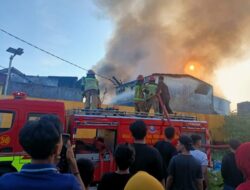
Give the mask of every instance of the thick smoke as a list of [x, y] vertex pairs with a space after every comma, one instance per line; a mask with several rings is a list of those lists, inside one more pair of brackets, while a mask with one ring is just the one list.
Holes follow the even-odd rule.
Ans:
[[242, 0], [143, 0], [95, 0], [96, 5], [108, 16], [114, 21], [115, 26], [115, 30], [111, 39], [108, 45], [105, 57], [97, 64], [95, 68], [98, 72], [110, 77], [115, 76], [124, 81], [135, 79], [138, 74], [148, 75], [154, 72], [167, 73], [184, 73], [184, 68], [187, 62], [193, 60], [199, 62], [203, 68], [202, 79], [212, 83], [213, 76], [213, 72], [221, 63], [225, 59], [240, 57], [244, 50], [243, 46], [249, 42], [249, 37], [248, 37], [250, 25], [250, 1]]

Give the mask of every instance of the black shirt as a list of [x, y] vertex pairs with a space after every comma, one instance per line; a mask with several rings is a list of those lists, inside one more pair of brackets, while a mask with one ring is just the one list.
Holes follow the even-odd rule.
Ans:
[[202, 170], [201, 166], [195, 158], [191, 155], [186, 155], [180, 154], [178, 155], [173, 157], [170, 162], [169, 164], [169, 168], [168, 169], [169, 175], [173, 176], [173, 182], [171, 190], [197, 190], [197, 186], [196, 184], [198, 179], [202, 179]]
[[161, 156], [157, 149], [146, 144], [144, 144], [134, 143], [133, 145], [135, 149], [135, 161], [131, 167], [130, 170], [132, 174], [134, 174], [139, 171], [144, 171], [148, 173], [153, 176], [160, 181], [163, 179], [163, 172], [162, 161]]
[[159, 141], [155, 144], [155, 148], [160, 152], [162, 158], [163, 164], [163, 172], [165, 179], [167, 176], [167, 171], [171, 158], [177, 154], [177, 150], [176, 149], [170, 142], [164, 141]]
[[97, 190], [123, 190], [127, 182], [130, 178], [133, 175], [129, 174], [119, 174], [114, 172], [112, 173], [108, 173], [104, 174], [98, 186]]
[[240, 183], [244, 182], [242, 173], [240, 171], [237, 167], [235, 159], [235, 157], [234, 153], [231, 152], [224, 156], [222, 162], [221, 173], [225, 184], [230, 186], [234, 188], [236, 188]]

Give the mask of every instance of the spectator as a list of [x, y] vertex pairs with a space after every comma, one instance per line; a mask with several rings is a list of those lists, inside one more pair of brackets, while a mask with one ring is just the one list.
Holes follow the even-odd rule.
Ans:
[[123, 190], [127, 182], [131, 176], [130, 171], [129, 173], [129, 168], [134, 161], [135, 157], [135, 155], [134, 151], [131, 147], [130, 145], [122, 144], [120, 145], [118, 145], [115, 151], [115, 155], [114, 153], [116, 163], [118, 168], [116, 172], [115, 172], [104, 174], [98, 186], [98, 190]]
[[80, 175], [83, 182], [85, 186], [85, 189], [88, 190], [91, 183], [92, 183], [94, 175], [94, 165], [91, 160], [83, 158], [82, 158], [78, 160], [77, 159], [77, 163]]
[[[58, 163], [57, 162], [57, 167], [60, 173], [68, 173], [69, 171], [69, 165], [66, 157], [67, 149], [66, 144], [62, 135], [63, 143], [62, 149], [60, 155], [60, 159]], [[58, 116], [54, 115], [45, 115], [40, 118], [41, 121], [47, 121], [51, 122], [59, 133], [62, 133], [63, 131], [61, 122]], [[70, 147], [70, 142], [69, 145]]]
[[163, 179], [163, 170], [161, 156], [157, 149], [151, 147], [145, 143], [145, 139], [147, 131], [147, 129], [146, 125], [143, 121], [139, 120], [137, 121], [136, 121], [130, 125], [130, 130], [134, 139], [134, 143], [133, 146], [135, 149], [135, 161], [130, 168], [131, 169], [131, 173], [134, 174], [139, 171], [145, 171], [160, 181], [164, 180]]
[[103, 137], [96, 137], [94, 140], [93, 147], [94, 145], [94, 149], [102, 155], [104, 155], [105, 151], [107, 151], [107, 148], [105, 144], [104, 139]]
[[44, 115], [39, 119], [42, 121], [46, 121], [44, 122], [48, 121], [52, 123], [56, 129], [60, 134], [64, 132], [63, 131], [62, 124], [58, 116], [54, 115], [50, 114], [52, 115]]
[[172, 127], [167, 127], [164, 132], [165, 134], [165, 140], [158, 141], [155, 145], [155, 147], [160, 153], [162, 158], [163, 164], [163, 169], [164, 183], [166, 183], [167, 175], [167, 171], [169, 163], [172, 157], [177, 154], [177, 150], [176, 150], [175, 146], [173, 146], [171, 142], [175, 135], [175, 129]]
[[143, 171], [139, 171], [132, 177], [130, 179], [126, 185], [124, 189], [125, 190], [164, 190], [164, 189], [161, 183], [156, 179], [154, 177]]
[[190, 151], [192, 147], [192, 141], [190, 137], [184, 135], [180, 137], [177, 147], [177, 150], [181, 152], [179, 155], [173, 157], [170, 162], [168, 170], [168, 174], [167, 182], [166, 186], [167, 190], [171, 189], [178, 190], [202, 190], [203, 187], [202, 182], [202, 170], [200, 165], [196, 159], [190, 154]]
[[234, 190], [239, 184], [243, 182], [243, 175], [239, 169], [237, 167], [235, 157], [235, 153], [236, 149], [240, 146], [240, 142], [237, 140], [232, 139], [232, 140], [229, 141], [230, 153], [226, 154], [223, 158], [222, 161], [221, 172], [224, 182], [224, 190]]
[[3, 162], [1, 163], [0, 164], [0, 169], [1, 167], [0, 172], [0, 177], [5, 174], [7, 173], [16, 172], [17, 171], [15, 167], [11, 165], [11, 167], [8, 163], [7, 161], [7, 163]]
[[206, 189], [208, 184], [208, 174], [207, 176], [208, 160], [207, 156], [203, 151], [199, 150], [201, 149], [202, 142], [201, 139], [202, 139], [200, 135], [194, 134], [195, 135], [191, 135], [192, 142], [193, 148], [195, 150], [190, 151], [191, 155], [199, 162], [202, 168], [203, 180], [203, 189]]
[[235, 156], [236, 154], [236, 162], [239, 169], [240, 169], [244, 176], [246, 180], [246, 181], [240, 184], [236, 189], [237, 190], [249, 190], [250, 186], [250, 142], [246, 142], [248, 143], [241, 144], [236, 151]]
[[24, 150], [31, 156], [31, 164], [25, 164], [22, 168], [20, 172], [7, 174], [0, 178], [0, 189], [3, 190], [26, 190], [30, 189], [43, 190], [64, 190], [72, 189], [77, 190], [84, 189], [84, 186], [80, 177], [71, 146], [67, 149], [67, 157], [70, 164], [71, 171], [75, 174], [62, 174], [58, 173], [55, 165], [58, 160], [58, 157], [60, 154], [62, 146], [62, 137], [60, 132], [56, 128], [53, 123], [47, 120], [40, 120], [36, 121], [29, 122], [22, 128], [19, 134], [19, 141]]

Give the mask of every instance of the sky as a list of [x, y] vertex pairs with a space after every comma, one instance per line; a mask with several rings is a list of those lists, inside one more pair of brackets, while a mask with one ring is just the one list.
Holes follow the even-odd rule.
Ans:
[[[1, 0], [0, 5], [0, 28], [5, 30], [35, 45], [67, 60], [79, 65], [84, 68], [89, 69], [95, 64], [104, 56], [107, 42], [112, 34], [113, 27], [111, 21], [107, 19], [93, 3], [91, 0], [76, 0], [72, 1], [66, 0], [27, 0], [23, 1], [17, 0]], [[19, 47], [24, 49], [24, 54], [20, 56], [16, 56], [13, 62], [13, 66], [22, 72], [29, 75], [35, 75], [46, 76], [50, 75], [59, 76], [73, 76], [82, 77], [87, 72], [63, 62], [21, 42], [1, 32], [0, 33], [0, 67], [8, 67], [9, 58], [10, 54], [5, 50], [9, 47], [17, 48]]]

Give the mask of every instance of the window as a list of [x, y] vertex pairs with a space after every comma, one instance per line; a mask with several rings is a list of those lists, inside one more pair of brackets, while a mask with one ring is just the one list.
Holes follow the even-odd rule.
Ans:
[[105, 129], [97, 129], [89, 128], [87, 129], [77, 129], [76, 134], [76, 151], [77, 153], [82, 152], [80, 153], [93, 152], [100, 152], [106, 150], [113, 152], [115, 147], [116, 139], [115, 140], [116, 135], [116, 131], [115, 130]]
[[96, 131], [98, 130], [94, 129], [79, 129], [78, 127], [76, 134], [76, 138], [79, 139], [92, 139], [96, 137]]
[[28, 121], [37, 121], [38, 120], [45, 115], [48, 115], [48, 113], [30, 113], [28, 116]]
[[0, 111], [0, 132], [3, 132], [8, 130], [12, 127], [14, 118], [14, 114], [13, 112], [5, 111]]
[[113, 152], [115, 148], [116, 140], [116, 132], [115, 130], [105, 129], [98, 129], [97, 134], [98, 137], [102, 137], [104, 140], [106, 147], [107, 145], [108, 150], [111, 150]]

